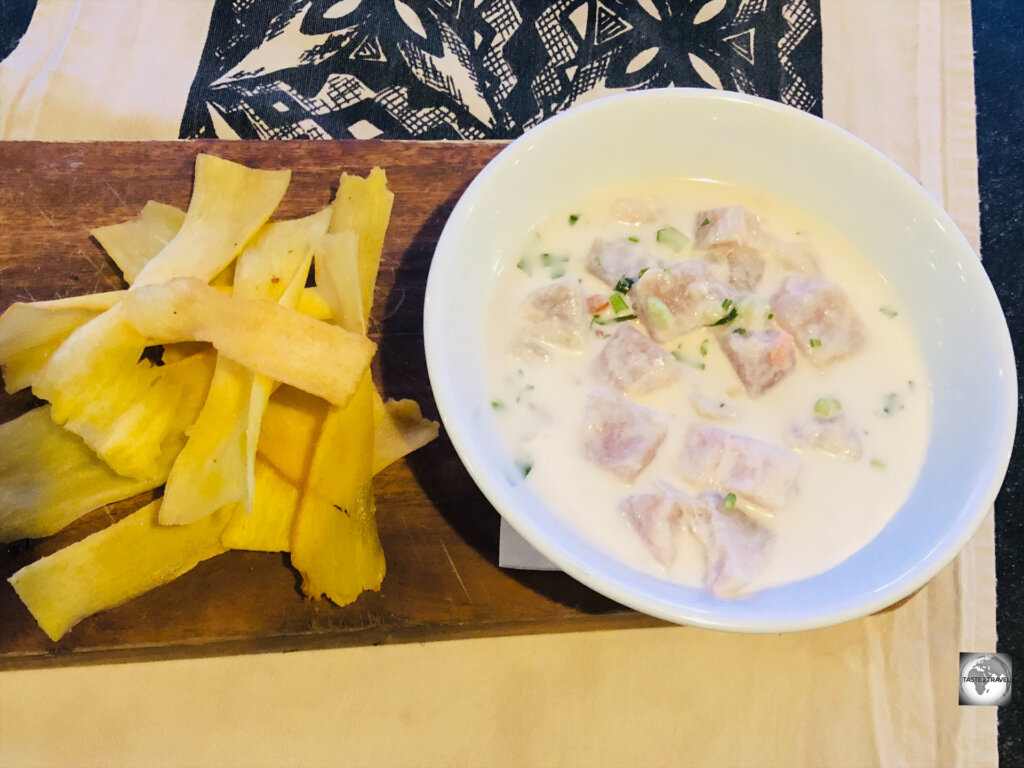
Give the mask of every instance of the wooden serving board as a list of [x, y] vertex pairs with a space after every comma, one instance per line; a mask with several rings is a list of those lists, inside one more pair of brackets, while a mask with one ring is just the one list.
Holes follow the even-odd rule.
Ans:
[[[101, 508], [47, 539], [0, 546], [0, 669], [132, 660], [144, 660], [487, 636], [657, 625], [658, 621], [623, 608], [560, 573], [501, 570], [497, 565], [499, 517], [473, 483], [443, 432], [437, 441], [379, 474], [375, 482], [379, 527], [389, 569], [380, 593], [366, 593], [348, 608], [302, 597], [298, 577], [283, 554], [230, 552], [205, 562], [181, 578], [117, 608], [86, 619], [55, 645], [41, 632], [6, 580], [18, 568], [98, 530], [152, 499], [153, 493]], [[373, 373], [385, 396], [415, 398], [429, 417], [438, 418], [427, 375], [422, 338], [422, 314], [426, 279], [435, 243], [455, 202], [479, 170], [502, 148], [501, 144], [374, 142], [222, 142], [70, 143], [0, 142], [0, 311], [19, 300], [42, 300], [124, 287], [116, 269], [87, 230], [132, 218], [150, 198], [185, 208], [190, 197], [194, 159], [201, 150], [256, 167], [293, 169], [292, 184], [274, 218], [292, 218], [314, 212], [331, 201], [342, 170], [363, 175], [376, 164], [386, 169], [396, 199], [377, 288], [371, 334], [380, 343]], [[26, 391], [10, 396], [0, 394], [0, 421], [8, 420], [39, 404]]]

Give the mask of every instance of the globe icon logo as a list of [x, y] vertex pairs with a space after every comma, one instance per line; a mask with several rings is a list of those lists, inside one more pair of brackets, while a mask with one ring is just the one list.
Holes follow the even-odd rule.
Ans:
[[961, 703], [976, 705], [1000, 705], [1008, 703], [1012, 677], [1012, 668], [1007, 660], [995, 654], [969, 654], [967, 660], [961, 663], [960, 696]]

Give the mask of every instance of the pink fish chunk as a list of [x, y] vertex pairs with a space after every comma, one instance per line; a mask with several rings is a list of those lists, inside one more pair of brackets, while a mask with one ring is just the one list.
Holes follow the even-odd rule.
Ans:
[[592, 245], [584, 261], [585, 269], [592, 274], [611, 286], [616, 285], [623, 276], [636, 280], [643, 269], [654, 266], [658, 266], [659, 262], [643, 247], [626, 239], [608, 241], [598, 238]]
[[643, 395], [670, 385], [679, 379], [679, 366], [673, 357], [632, 325], [623, 324], [618, 327], [595, 360], [592, 371], [597, 380], [628, 395]]
[[735, 596], [757, 578], [770, 558], [774, 542], [773, 533], [737, 508], [726, 509], [722, 494], [706, 492], [687, 503], [682, 495], [678, 498], [683, 520], [702, 546], [705, 558], [705, 585], [713, 594], [723, 597]]
[[618, 508], [630, 526], [640, 537], [656, 561], [666, 568], [671, 567], [676, 557], [676, 537], [680, 530], [681, 510], [674, 500], [663, 493], [642, 493], [628, 496], [619, 501]]
[[591, 390], [587, 396], [584, 408], [583, 431], [583, 450], [587, 459], [613, 473], [628, 483], [632, 483], [643, 469], [653, 460], [666, 435], [667, 427], [665, 418], [655, 411], [632, 403], [621, 396], [603, 388]]
[[741, 247], [758, 245], [763, 235], [757, 217], [743, 206], [728, 206], [698, 212], [695, 234], [695, 248], [714, 248], [724, 246]]
[[795, 494], [801, 461], [792, 452], [778, 445], [705, 424], [692, 424], [686, 432], [684, 448], [679, 467], [680, 476], [697, 486], [735, 494], [767, 509], [778, 509], [787, 505]]
[[756, 397], [780, 381], [793, 370], [795, 363], [795, 346], [793, 337], [788, 332], [771, 329], [763, 330], [747, 330], [742, 334], [726, 329], [717, 334], [720, 346], [751, 397]]
[[654, 340], [663, 343], [702, 326], [712, 324], [726, 315], [734, 295], [732, 288], [718, 280], [705, 262], [698, 260], [687, 260], [663, 269], [652, 269], [645, 273], [632, 289], [633, 304], [636, 314]]
[[847, 458], [857, 462], [862, 456], [862, 446], [857, 430], [851, 425], [843, 414], [827, 418], [815, 417], [792, 425], [787, 440], [796, 448], [814, 449], [832, 456]]
[[794, 336], [798, 348], [811, 362], [820, 367], [856, 352], [864, 343], [863, 326], [845, 292], [840, 286], [820, 278], [798, 275], [788, 275], [770, 300], [777, 324]]
[[581, 351], [585, 345], [585, 321], [582, 298], [576, 284], [563, 281], [534, 290], [521, 303], [522, 333], [518, 342], [523, 346], [537, 346], [538, 342], [569, 351]]
[[728, 283], [740, 291], [753, 291], [762, 280], [765, 262], [758, 252], [752, 248], [738, 247], [729, 249], [724, 256], [729, 268]]

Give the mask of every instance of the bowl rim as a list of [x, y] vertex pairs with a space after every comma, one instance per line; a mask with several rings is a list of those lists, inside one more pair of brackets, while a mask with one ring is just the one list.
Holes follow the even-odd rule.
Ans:
[[[446, 222], [433, 253], [425, 291], [423, 329], [428, 376], [442, 422], [459, 458], [475, 483], [494, 508], [527, 542], [563, 571], [590, 588], [635, 610], [678, 624], [745, 633], [773, 633], [816, 629], [867, 616], [889, 607], [924, 586], [962, 551], [989, 513], [1000, 490], [1009, 465], [1016, 431], [1018, 387], [1014, 354], [1004, 310], [976, 251], [944, 208], [930, 196], [908, 172], [875, 147], [836, 124], [796, 108], [764, 98], [735, 92], [700, 88], [657, 88], [616, 94], [582, 104], [551, 117], [512, 141], [491, 159], [464, 190]], [[581, 566], [546, 539], [530, 522], [519, 514], [469, 448], [468, 429], [457, 415], [459, 408], [449, 388], [448, 373], [441, 361], [441, 320], [434, 321], [442, 303], [431, 298], [437, 291], [439, 254], [443, 253], [459, 222], [471, 211], [477, 194], [501, 168], [538, 137], [593, 112], [617, 108], [621, 102], [652, 101], [665, 98], [709, 102], [738, 102], [810, 125], [852, 148], [870, 161], [883, 164], [914, 189], [922, 203], [961, 249], [972, 256], [965, 260], [988, 304], [998, 310], [999, 326], [992, 329], [999, 356], [994, 363], [1004, 369], [1003, 407], [1007, 416], [993, 449], [982, 494], [974, 494], [976, 509], [961, 522], [958, 534], [945, 540], [939, 551], [933, 551], [903, 578], [875, 590], [867, 600], [857, 600], [805, 618], [752, 621], [685, 613], [629, 591]]]

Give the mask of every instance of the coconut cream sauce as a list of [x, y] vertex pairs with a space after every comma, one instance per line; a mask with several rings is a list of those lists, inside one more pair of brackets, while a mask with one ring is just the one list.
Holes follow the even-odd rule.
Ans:
[[[671, 569], [660, 566], [617, 509], [618, 500], [629, 494], [657, 490], [656, 481], [664, 481], [695, 495], [701, 490], [682, 481], [676, 472], [687, 426], [702, 422], [784, 446], [792, 424], [812, 418], [815, 401], [823, 397], [835, 398], [860, 436], [864, 456], [857, 462], [808, 449], [797, 452], [802, 464], [795, 501], [772, 514], [742, 503], [737, 505], [775, 533], [774, 551], [770, 562], [745, 592], [805, 578], [835, 566], [874, 539], [908, 496], [922, 466], [929, 429], [930, 397], [922, 356], [899, 302], [882, 275], [825, 225], [757, 191], [705, 181], [660, 180], [598, 193], [555, 214], [528, 234], [518, 256], [533, 267], [530, 275], [512, 259], [501, 265], [488, 319], [485, 355], [493, 418], [508, 447], [509, 461], [531, 469], [525, 479], [550, 508], [596, 546], [637, 570], [692, 587], [703, 584], [704, 564], [702, 549], [684, 525], [677, 537], [677, 557]], [[757, 215], [764, 230], [782, 240], [811, 244], [823, 277], [843, 286], [864, 325], [866, 343], [858, 352], [819, 371], [799, 353], [794, 371], [756, 399], [751, 399], [709, 330], [703, 328], [661, 345], [680, 356], [681, 380], [672, 386], [632, 400], [668, 417], [668, 433], [655, 458], [630, 485], [585, 458], [582, 451], [582, 413], [586, 393], [598, 385], [589, 368], [615, 326], [591, 325], [583, 353], [553, 350], [546, 361], [510, 352], [522, 300], [533, 290], [550, 284], [560, 256], [568, 256], [563, 279], [580, 282], [582, 296], [610, 294], [612, 288], [583, 270], [584, 258], [595, 239], [636, 238], [653, 256], [669, 263], [699, 256], [691, 247], [678, 254], [656, 240], [656, 231], [671, 225], [693, 238], [698, 210], [741, 204]], [[713, 422], [700, 418], [689, 401], [695, 391], [738, 406], [738, 418]], [[767, 301], [787, 273], [769, 258], [756, 294]], [[638, 206], [653, 213], [649, 223], [625, 223], [623, 210]], [[541, 253], [555, 255], [555, 267], [540, 264]]]

